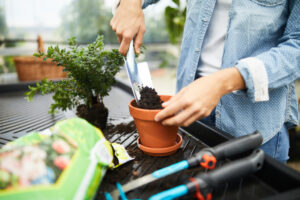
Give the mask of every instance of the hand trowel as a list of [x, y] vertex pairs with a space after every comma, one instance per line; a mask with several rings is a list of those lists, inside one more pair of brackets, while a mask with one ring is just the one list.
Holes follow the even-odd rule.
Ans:
[[142, 87], [146, 87], [147, 86], [153, 88], [153, 86], [149, 69], [147, 62], [143, 62], [138, 64], [136, 62], [134, 49], [133, 45], [133, 41], [131, 41], [128, 52], [126, 56], [125, 63], [125, 67], [127, 71], [130, 80], [131, 86], [136, 102], [138, 103], [140, 99], [140, 91]]

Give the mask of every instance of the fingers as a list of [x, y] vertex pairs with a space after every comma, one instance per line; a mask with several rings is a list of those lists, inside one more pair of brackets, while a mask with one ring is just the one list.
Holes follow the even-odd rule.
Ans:
[[174, 96], [168, 101], [163, 103], [162, 105], [164, 108], [163, 110], [158, 113], [155, 117], [155, 121], [160, 121], [171, 116], [176, 114], [178, 112], [185, 107], [184, 101], [183, 96], [184, 98], [184, 89], [179, 92], [179, 93]]
[[117, 37], [120, 44], [120, 46], [119, 50], [122, 55], [125, 56], [129, 48], [130, 43], [133, 37], [133, 34], [129, 31], [124, 31], [124, 27], [122, 26], [118, 26], [118, 24], [114, 16], [110, 22], [110, 26], [111, 25], [113, 31], [116, 32]]
[[177, 126], [188, 126], [197, 120], [200, 119], [204, 118], [210, 115], [210, 112], [206, 109], [201, 109], [196, 105], [192, 105], [194, 106], [190, 106], [182, 110], [182, 111], [171, 117], [163, 120], [162, 123], [163, 125], [172, 126], [176, 125]]
[[164, 119], [168, 118], [174, 115], [178, 112], [184, 108], [184, 106], [179, 99], [177, 102], [170, 104], [161, 111], [155, 116], [155, 121], [160, 121]]
[[170, 118], [168, 118], [162, 121], [162, 124], [168, 126], [176, 125], [180, 126], [184, 125], [187, 120], [195, 115], [196, 111], [191, 107], [188, 108], [183, 110], [174, 116]]
[[144, 35], [146, 31], [146, 29], [144, 25], [140, 27], [139, 31], [136, 36], [134, 43], [134, 47], [136, 54], [140, 54], [140, 50], [142, 43]]
[[112, 30], [116, 32], [118, 39], [120, 43], [120, 47], [119, 50], [121, 54], [125, 56], [129, 48], [130, 43], [134, 36], [137, 35], [137, 43], [134, 51], [139, 52], [145, 30], [145, 24], [144, 15], [143, 11], [141, 7], [141, 2], [142, 1], [138, 0], [130, 1], [121, 1], [110, 23]]
[[123, 42], [122, 41], [122, 37], [121, 36], [117, 36], [119, 43]]
[[113, 31], [116, 32], [116, 27], [115, 18], [113, 17], [110, 22], [110, 26], [111, 26]]
[[126, 55], [129, 48], [130, 43], [133, 38], [133, 35], [129, 32], [125, 32], [125, 33], [121, 35], [123, 36], [118, 35], [118, 37], [122, 37], [122, 40], [120, 46], [120, 50], [119, 48], [120, 53], [124, 56]]
[[190, 98], [185, 97], [190, 95], [185, 95], [188, 90], [182, 90], [176, 95], [167, 102], [166, 101], [163, 105], [164, 109], [158, 113], [155, 117], [155, 121], [161, 121], [163, 125], [167, 125], [170, 126], [174, 125], [179, 126], [188, 126], [195, 121], [201, 118], [207, 117], [210, 114], [211, 110], [209, 105], [204, 105], [201, 103]]
[[116, 29], [117, 31], [117, 27], [114, 19], [116, 18], [112, 18], [112, 20], [110, 22], [110, 26], [111, 26], [113, 31], [116, 32], [119, 43], [121, 43], [122, 39], [122, 36], [119, 34], [118, 36]]
[[[121, 54], [125, 56], [129, 48], [130, 43], [134, 36], [131, 32], [128, 31], [123, 33], [122, 32], [117, 30], [117, 33], [118, 39], [121, 44], [120, 43], [120, 48], [119, 50]], [[144, 35], [146, 30], [145, 31], [145, 26], [142, 26], [137, 34], [136, 38], [135, 39], [134, 45], [135, 51], [138, 54], [140, 54], [140, 49], [142, 44], [143, 38]]]
[[180, 99], [181, 99], [183, 95], [184, 97], [184, 89], [182, 89], [179, 93], [174, 96], [168, 101], [163, 103], [162, 105], [164, 108], [171, 104], [176, 102]]

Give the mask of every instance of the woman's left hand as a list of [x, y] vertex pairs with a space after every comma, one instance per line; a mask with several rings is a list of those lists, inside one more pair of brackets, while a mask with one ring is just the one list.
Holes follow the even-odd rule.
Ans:
[[158, 113], [155, 117], [155, 121], [161, 121], [163, 125], [167, 125], [170, 126], [174, 125], [181, 126], [188, 126], [195, 121], [209, 116], [211, 112], [216, 106], [222, 96], [228, 93], [238, 89], [242, 89], [245, 87], [243, 79], [239, 72], [236, 68], [230, 68], [228, 69], [222, 70], [211, 75], [206, 77], [202, 77], [196, 80], [184, 88], [177, 94], [168, 101], [163, 104], [164, 109]]

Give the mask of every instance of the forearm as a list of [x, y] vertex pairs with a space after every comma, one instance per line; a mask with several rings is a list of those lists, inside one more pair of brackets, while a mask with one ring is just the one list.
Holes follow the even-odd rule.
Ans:
[[112, 10], [113, 14], [114, 14], [117, 8], [120, 4], [120, 3], [131, 4], [133, 3], [140, 7], [144, 8], [143, 9], [150, 5], [158, 2], [160, 0], [114, 0], [113, 8]]
[[264, 101], [269, 100], [269, 91], [272, 89], [280, 88], [290, 84], [300, 77], [300, 24], [298, 23], [300, 20], [300, 1], [296, 0], [291, 0], [290, 5], [290, 11], [285, 30], [282, 36], [278, 41], [278, 45], [266, 51], [254, 56], [242, 59], [235, 64], [235, 65], [243, 77], [247, 90], [247, 94], [253, 102]]
[[120, 4], [134, 5], [139, 7], [140, 8], [141, 8], [144, 1], [145, 0], [120, 0]]
[[236, 67], [231, 67], [233, 68], [229, 68], [222, 70], [221, 70], [211, 75], [214, 80], [215, 80], [217, 85], [219, 86], [218, 89], [220, 96], [223, 96], [234, 91], [239, 90], [245, 89], [245, 83], [243, 78], [239, 71]]
[[114, 0], [113, 2], [112, 11], [113, 15], [114, 15], [117, 9], [120, 5], [122, 3], [124, 5], [129, 5], [127, 6], [134, 8], [132, 9], [137, 9], [141, 8], [144, 3], [144, 0]]

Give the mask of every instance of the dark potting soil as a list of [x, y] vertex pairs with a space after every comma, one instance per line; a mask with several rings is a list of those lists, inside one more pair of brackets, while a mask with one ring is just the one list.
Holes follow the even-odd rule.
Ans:
[[119, 182], [127, 177], [132, 175], [134, 176], [138, 176], [139, 172], [135, 170], [134, 169], [134, 165], [137, 164], [142, 161], [142, 160], [145, 156], [141, 150], [137, 148], [132, 148], [126, 149], [128, 153], [131, 157], [135, 158], [134, 161], [130, 161], [130, 162], [123, 165], [117, 168], [112, 171], [109, 171], [109, 175], [105, 177], [105, 181], [107, 186], [109, 186], [109, 189], [113, 189], [114, 188], [116, 183]]
[[140, 99], [138, 105], [139, 108], [148, 109], [162, 109], [162, 105], [161, 105], [163, 102], [158, 95], [154, 88], [152, 88], [145, 86], [147, 87], [142, 87], [142, 89], [140, 91], [141, 98]]
[[108, 123], [106, 129], [102, 131], [104, 135], [107, 139], [110, 138], [116, 134], [124, 135], [132, 133], [135, 131], [136, 131], [136, 127], [134, 121], [130, 121], [129, 123], [122, 123], [118, 124]]
[[128, 123], [121, 123], [116, 125], [111, 123], [108, 123], [107, 126], [106, 130], [104, 131], [105, 133], [103, 134], [108, 135], [118, 132], [116, 133], [130, 133], [135, 131], [136, 129], [136, 127], [134, 121], [132, 121]]
[[[115, 125], [109, 123], [104, 133], [107, 139], [111, 142], [117, 142], [123, 144], [130, 156], [135, 158], [134, 160], [124, 164], [113, 170], [108, 170], [101, 183], [95, 198], [97, 200], [101, 200], [105, 199], [104, 192], [112, 192], [116, 187], [117, 182], [121, 183], [122, 185], [157, 170], [188, 158], [196, 154], [201, 150], [206, 147], [201, 141], [197, 141], [195, 138], [183, 133], [181, 133], [183, 137], [183, 143], [176, 153], [167, 157], [154, 157], [146, 155], [138, 148], [136, 143], [137, 133], [133, 122], [127, 123], [123, 122]], [[213, 190], [213, 198], [216, 200], [226, 200], [239, 198], [240, 199], [258, 199], [258, 197], [266, 197], [270, 194], [274, 194], [274, 191], [267, 187], [264, 182], [260, 182], [255, 178], [247, 177], [232, 183], [226, 183]], [[200, 167], [197, 167], [192, 169], [188, 169], [166, 177], [135, 190], [127, 193], [128, 199], [134, 199], [138, 198], [143, 199], [147, 199], [152, 195], [179, 185], [184, 183], [189, 180], [190, 177], [194, 177], [200, 173], [204, 173], [206, 170]], [[194, 199], [193, 193], [179, 199], [186, 200]], [[219, 161], [216, 167], [221, 167], [225, 162]]]
[[[188, 142], [174, 154], [170, 156], [166, 157], [155, 157], [149, 156], [143, 153], [137, 146], [136, 142], [132, 143], [128, 146], [126, 146], [126, 150], [130, 156], [135, 158], [134, 160], [122, 165], [117, 168], [113, 170], [108, 170], [100, 186], [96, 200], [105, 199], [103, 192], [112, 192], [116, 187], [117, 182], [124, 184], [135, 179], [143, 176], [163, 167], [170, 165], [182, 160], [186, 156], [190, 156], [194, 152], [200, 151], [199, 147], [194, 146], [199, 144], [191, 139], [189, 142]], [[184, 175], [179, 174], [175, 174], [162, 179], [162, 180], [149, 184], [136, 191], [131, 192], [127, 194], [129, 199], [148, 196], [148, 197], [152, 194], [159, 191], [168, 189], [175, 186], [180, 183], [197, 173], [205, 170], [201, 168], [185, 170]], [[122, 137], [126, 138], [130, 135], [137, 134], [134, 129], [134, 132], [127, 133], [123, 133], [119, 132]], [[117, 129], [112, 126], [108, 125], [106, 131], [110, 132]], [[124, 128], [127, 124], [122, 124], [122, 126], [119, 126], [121, 130], [128, 130], [131, 128]], [[132, 126], [129, 122], [126, 126]], [[188, 137], [184, 139], [189, 140]], [[144, 193], [138, 193], [142, 191]]]
[[104, 105], [103, 103], [95, 103], [97, 104], [93, 104], [91, 108], [84, 104], [82, 104], [77, 107], [77, 111], [76, 114], [77, 116], [85, 119], [92, 124], [102, 130], [106, 129], [106, 126], [108, 114], [108, 110]]

